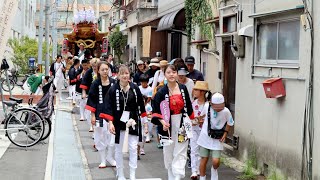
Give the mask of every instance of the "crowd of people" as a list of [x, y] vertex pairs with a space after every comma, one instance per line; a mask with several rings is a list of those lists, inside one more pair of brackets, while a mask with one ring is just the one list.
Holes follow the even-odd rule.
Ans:
[[[209, 89], [209, 84], [204, 79], [202, 73], [194, 68], [196, 58], [189, 56], [184, 59], [177, 58], [169, 62], [160, 58], [152, 58], [149, 62], [140, 60], [136, 62], [136, 73], [130, 72], [130, 68], [124, 64], [114, 68], [112, 55], [103, 54], [101, 58], [84, 58], [81, 50], [79, 59], [77, 56], [71, 56], [63, 62], [62, 56], [58, 55], [56, 60], [51, 66], [50, 71], [57, 89], [59, 99], [62, 100], [61, 92], [66, 78], [68, 81], [69, 99], [80, 108], [80, 121], [88, 121], [89, 131], [93, 132], [94, 148], [98, 151], [101, 162], [98, 168], [106, 168], [108, 164], [117, 168], [117, 180], [124, 180], [123, 148], [124, 144], [128, 143], [129, 158], [130, 180], [135, 180], [137, 165], [141, 155], [145, 155], [144, 143], [149, 143], [154, 133], [156, 138], [158, 148], [163, 149], [164, 164], [167, 171], [169, 180], [185, 179], [185, 169], [188, 159], [190, 160], [192, 174], [190, 179], [206, 180], [206, 168], [208, 160], [212, 160], [211, 180], [217, 180], [222, 146], [230, 128], [234, 123], [231, 113], [225, 106], [224, 96], [218, 92], [212, 94]], [[127, 142], [124, 141], [126, 132], [128, 132]], [[191, 150], [189, 155], [188, 146]]]

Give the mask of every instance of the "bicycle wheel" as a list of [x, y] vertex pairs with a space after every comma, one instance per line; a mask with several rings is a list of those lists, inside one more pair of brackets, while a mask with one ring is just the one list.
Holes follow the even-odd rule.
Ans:
[[[7, 92], [9, 92], [9, 87], [8, 83], [6, 79], [2, 79], [1, 81], [2, 85], [2, 89]], [[11, 79], [9, 79], [10, 86], [10, 90], [14, 90], [13, 89], [15, 85], [15, 82]]]
[[42, 141], [48, 138], [51, 133], [52, 127], [52, 123], [50, 119], [46, 119], [45, 117], [44, 125], [45, 129], [42, 139], [41, 137], [41, 141]]
[[30, 147], [34, 145], [40, 141], [44, 133], [44, 121], [42, 117], [36, 110], [29, 108], [21, 108], [16, 110], [11, 114], [6, 123], [6, 133], [10, 141], [17, 146], [22, 147]]
[[[51, 133], [52, 125], [51, 127], [52, 123], [50, 119], [44, 119], [44, 132], [42, 137], [40, 141], [42, 141], [48, 138]], [[30, 135], [29, 134], [29, 138], [33, 139], [34, 140], [36, 139], [32, 136]]]

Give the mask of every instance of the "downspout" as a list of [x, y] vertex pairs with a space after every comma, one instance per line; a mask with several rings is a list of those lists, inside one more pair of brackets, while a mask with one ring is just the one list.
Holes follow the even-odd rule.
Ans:
[[[255, 53], [256, 37], [256, 20], [257, 19], [253, 18], [253, 24], [254, 28], [253, 32], [252, 53], [252, 59], [251, 74], [251, 79], [252, 79], [255, 77], [253, 76], [255, 73], [254, 65], [255, 61]], [[253, 0], [253, 14], [257, 13], [256, 12], [256, 0]]]

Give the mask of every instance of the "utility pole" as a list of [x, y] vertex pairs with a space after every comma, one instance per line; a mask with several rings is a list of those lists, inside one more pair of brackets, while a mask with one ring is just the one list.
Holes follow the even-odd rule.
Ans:
[[58, 0], [55, 0], [55, 1], [52, 11], [52, 16], [53, 14], [52, 20], [53, 24], [52, 31], [53, 47], [52, 56], [54, 59], [57, 55], [57, 12]]
[[41, 73], [42, 71], [42, 59], [43, 51], [42, 53], [43, 45], [43, 17], [44, 9], [44, 5], [43, 1], [40, 0], [40, 4], [39, 19], [39, 24], [38, 41], [38, 67], [40, 70]]
[[[50, 7], [50, 0], [46, 0], [45, 13], [45, 37], [46, 47], [46, 51], [45, 68], [45, 75], [49, 75], [49, 58], [50, 60], [49, 51], [49, 45], [50, 47], [49, 38], [49, 17], [50, 11], [49, 13]], [[55, 58], [54, 56], [53, 58]]]

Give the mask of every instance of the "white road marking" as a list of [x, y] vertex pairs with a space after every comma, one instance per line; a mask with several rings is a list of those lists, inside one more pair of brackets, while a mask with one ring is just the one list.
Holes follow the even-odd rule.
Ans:
[[55, 118], [56, 110], [52, 116], [52, 129], [49, 139], [48, 151], [47, 156], [46, 169], [45, 174], [45, 178], [43, 179], [47, 180], [51, 180], [52, 174], [52, 170], [53, 156], [53, 152], [54, 146], [53, 144], [55, 132]]
[[[1, 130], [0, 131], [0, 160], [1, 158], [4, 154], [11, 143], [9, 139], [7, 139], [9, 138], [5, 136], [5, 131]], [[3, 129], [4, 128], [2, 124], [0, 127], [0, 129]]]

